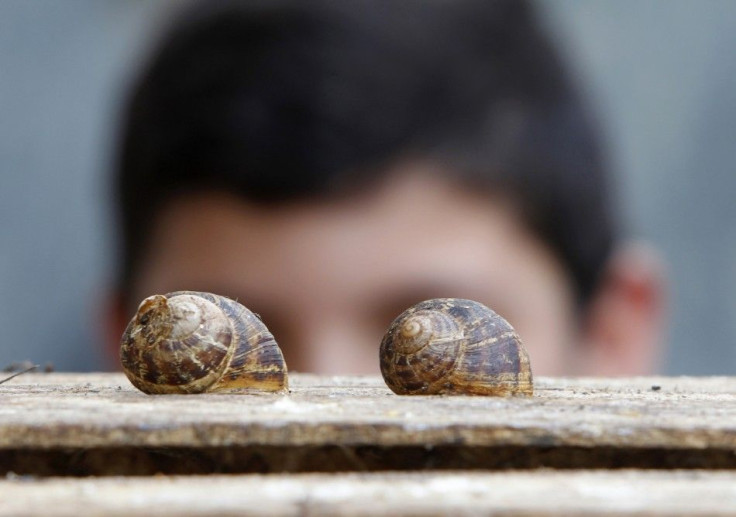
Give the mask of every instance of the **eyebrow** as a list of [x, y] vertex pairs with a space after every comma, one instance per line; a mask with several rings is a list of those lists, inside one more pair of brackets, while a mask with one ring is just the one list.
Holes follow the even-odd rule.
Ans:
[[425, 282], [415, 280], [404, 285], [397, 285], [386, 291], [379, 293], [373, 293], [365, 297], [362, 301], [363, 306], [367, 307], [370, 314], [375, 320], [384, 319], [389, 311], [396, 312], [386, 324], [387, 324], [405, 310], [420, 302], [435, 298], [445, 298], [494, 299], [492, 286], [488, 284], [487, 289], [480, 289], [478, 285], [469, 285], [463, 282], [439, 281], [435, 279], [430, 279]]

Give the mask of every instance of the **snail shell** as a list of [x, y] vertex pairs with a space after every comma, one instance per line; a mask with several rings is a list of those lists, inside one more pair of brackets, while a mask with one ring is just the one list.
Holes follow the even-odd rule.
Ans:
[[287, 370], [282, 353], [272, 335], [257, 315], [235, 301], [222, 296], [201, 292], [180, 291], [162, 295], [154, 295], [143, 300], [136, 314], [122, 336], [120, 354], [122, 366], [131, 383], [143, 392], [151, 394], [174, 393], [231, 392], [251, 389], [274, 392], [288, 389]]
[[406, 310], [391, 324], [380, 346], [380, 366], [385, 381], [391, 390], [398, 394], [458, 394], [503, 396], [510, 395], [532, 395], [533, 389], [532, 376], [528, 355], [519, 337], [508, 322], [488, 307], [470, 300], [446, 298], [424, 301]]

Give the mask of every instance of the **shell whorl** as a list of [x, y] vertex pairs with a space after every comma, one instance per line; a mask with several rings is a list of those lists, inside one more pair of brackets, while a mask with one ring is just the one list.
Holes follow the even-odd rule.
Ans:
[[401, 394], [437, 394], [530, 395], [532, 391], [532, 379], [528, 356], [519, 337], [509, 323], [486, 306], [470, 300], [452, 299], [434, 299], [417, 304], [404, 312], [392, 323], [382, 341], [380, 350], [381, 370], [387, 385], [395, 392]]
[[163, 295], [155, 295], [144, 299], [122, 337], [120, 355], [123, 370], [134, 385], [145, 393], [196, 393], [252, 389], [268, 391], [279, 391], [287, 389], [287, 371], [281, 352], [272, 335], [256, 315], [235, 301], [209, 293], [180, 291]]
[[[458, 356], [458, 350], [463, 336], [462, 330], [451, 316], [441, 311], [433, 309], [415, 311], [409, 314], [405, 313], [393, 323], [382, 343], [382, 371], [388, 370], [402, 390], [423, 392], [431, 389], [432, 385], [446, 376], [452, 369]], [[417, 375], [418, 368], [422, 370], [423, 375]]]

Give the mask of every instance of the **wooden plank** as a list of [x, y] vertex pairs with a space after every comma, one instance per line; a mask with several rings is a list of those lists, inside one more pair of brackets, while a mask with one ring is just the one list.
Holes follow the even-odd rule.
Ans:
[[38, 481], [18, 480], [0, 481], [0, 515], [27, 516], [43, 515], [64, 516], [112, 515], [131, 516], [268, 515], [485, 515], [490, 514], [540, 516], [576, 515], [731, 515], [736, 514], [736, 472], [673, 471], [596, 471], [543, 471], [496, 473], [404, 473], [208, 476], [137, 478], [53, 478]]
[[358, 444], [391, 445], [462, 443], [469, 445], [505, 444], [524, 445], [635, 446], [736, 448], [736, 378], [538, 379], [534, 398], [448, 397], [413, 397], [393, 395], [378, 377], [320, 377], [292, 374], [290, 394], [147, 396], [135, 390], [121, 374], [27, 374], [0, 386], [0, 447], [55, 447], [133, 445], [171, 446], [255, 444]]
[[[505, 399], [481, 397], [400, 397], [390, 392], [379, 377], [322, 377], [292, 374], [290, 394], [147, 396], [135, 390], [121, 374], [26, 374], [0, 386], [0, 466], [6, 470], [42, 474], [122, 474], [158, 472], [248, 472], [440, 468], [599, 467], [704, 468], [736, 468], [736, 378], [538, 379], [535, 397]], [[116, 456], [116, 464], [104, 465], [110, 455]], [[77, 458], [81, 464], [74, 468], [69, 458]], [[55, 463], [71, 471], [56, 471]]]

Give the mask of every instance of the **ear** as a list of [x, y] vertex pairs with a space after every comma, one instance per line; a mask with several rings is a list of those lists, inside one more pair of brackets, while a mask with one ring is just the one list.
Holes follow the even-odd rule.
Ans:
[[102, 317], [103, 325], [102, 332], [104, 363], [108, 369], [120, 370], [120, 362], [119, 358], [120, 342], [121, 337], [128, 323], [129, 319], [122, 296], [117, 291], [111, 291], [106, 297], [103, 304], [103, 313]]
[[592, 299], [584, 319], [581, 356], [583, 373], [603, 376], [652, 374], [659, 366], [661, 347], [664, 335], [666, 297], [664, 265], [658, 254], [650, 247], [641, 243], [632, 244], [620, 248], [611, 258], [597, 290]]

